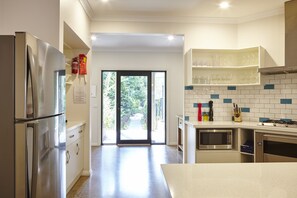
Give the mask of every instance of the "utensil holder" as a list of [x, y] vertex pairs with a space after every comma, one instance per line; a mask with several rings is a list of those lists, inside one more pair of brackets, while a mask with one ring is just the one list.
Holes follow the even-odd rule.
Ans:
[[242, 122], [242, 118], [241, 113], [235, 113], [234, 116], [234, 122]]

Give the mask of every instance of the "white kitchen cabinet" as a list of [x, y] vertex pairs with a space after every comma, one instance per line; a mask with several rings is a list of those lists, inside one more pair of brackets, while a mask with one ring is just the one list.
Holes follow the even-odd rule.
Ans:
[[184, 152], [185, 157], [186, 155], [185, 160], [186, 160], [185, 163], [192, 163], [190, 164], [196, 163], [196, 134], [197, 136], [196, 128], [191, 125], [187, 124], [185, 126], [186, 130], [186, 134], [185, 137], [187, 142], [186, 145], [186, 152]]
[[261, 47], [251, 47], [253, 48], [237, 49], [191, 49], [187, 52], [186, 56], [187, 68], [187, 80], [186, 78], [187, 85], [254, 85], [260, 85], [260, 74], [257, 69], [263, 65], [264, 58], [264, 54], [265, 50]]
[[84, 132], [84, 124], [82, 123], [77, 123], [68, 129], [67, 128], [66, 147], [66, 180], [67, 194], [69, 191], [77, 181], [81, 175], [84, 167], [83, 168], [84, 156], [83, 157], [84, 149], [84, 140], [83, 136]]

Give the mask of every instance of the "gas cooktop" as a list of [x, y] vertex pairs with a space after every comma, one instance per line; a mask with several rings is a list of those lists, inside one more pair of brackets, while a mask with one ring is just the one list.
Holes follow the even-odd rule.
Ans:
[[270, 119], [259, 123], [258, 125], [265, 126], [283, 127], [297, 128], [297, 121], [287, 120], [274, 120]]

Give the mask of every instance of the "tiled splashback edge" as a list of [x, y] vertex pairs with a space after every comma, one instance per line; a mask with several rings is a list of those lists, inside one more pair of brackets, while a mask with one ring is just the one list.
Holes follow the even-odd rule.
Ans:
[[192, 121], [197, 120], [197, 110], [198, 112], [197, 104], [202, 102], [202, 112], [209, 112], [208, 104], [209, 100], [213, 101], [214, 120], [219, 121], [231, 121], [233, 110], [233, 103], [235, 103], [242, 108], [242, 115], [243, 121], [257, 121], [269, 118], [272, 119], [286, 119], [297, 120], [297, 74], [282, 74], [280, 75], [267, 75], [269, 76], [262, 75], [261, 80], [261, 85], [251, 86], [185, 86], [185, 119]]

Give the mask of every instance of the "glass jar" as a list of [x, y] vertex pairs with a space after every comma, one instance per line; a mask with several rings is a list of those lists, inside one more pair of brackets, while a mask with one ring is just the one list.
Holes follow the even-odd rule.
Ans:
[[203, 121], [209, 121], [209, 117], [207, 112], [203, 112], [202, 117], [203, 117]]

